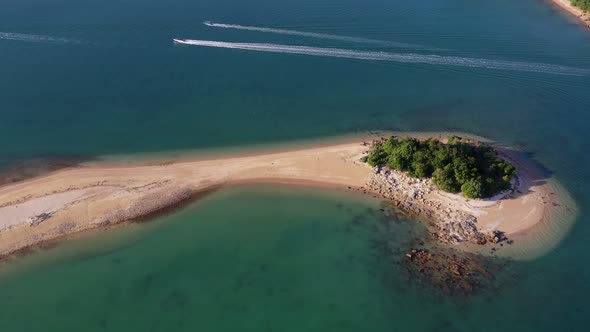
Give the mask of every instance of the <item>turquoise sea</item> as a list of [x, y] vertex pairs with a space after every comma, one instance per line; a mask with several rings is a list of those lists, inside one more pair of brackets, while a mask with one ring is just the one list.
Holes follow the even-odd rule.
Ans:
[[[410, 1], [292, 0], [106, 0], [0, 0], [0, 167], [9, 168], [31, 160], [52, 159], [82, 161], [144, 153], [279, 144], [380, 130], [415, 131], [460, 131], [482, 136], [525, 150], [571, 193], [581, 213], [572, 231], [554, 251], [532, 261], [513, 261], [499, 276], [494, 289], [468, 298], [448, 297], [409, 279], [391, 253], [375, 250], [375, 242], [387, 240], [393, 248], [405, 248], [422, 231], [418, 222], [405, 219], [377, 200], [338, 191], [263, 185], [223, 189], [176, 212], [152, 221], [79, 238], [0, 265], [0, 317], [3, 331], [363, 331], [587, 331], [590, 272], [587, 244], [590, 234], [587, 212], [590, 207], [590, 31], [546, 0], [497, 1], [439, 0]], [[175, 44], [173, 38], [196, 40], [202, 46]]]

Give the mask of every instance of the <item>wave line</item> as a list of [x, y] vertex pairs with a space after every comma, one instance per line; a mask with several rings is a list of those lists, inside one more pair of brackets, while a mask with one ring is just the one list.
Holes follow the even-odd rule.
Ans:
[[60, 44], [71, 43], [82, 44], [83, 42], [77, 40], [59, 37], [44, 35], [24, 34], [20, 33], [6, 32], [0, 32], [0, 39], [18, 41], [26, 42], [49, 43], [62, 43]]
[[306, 37], [318, 39], [324, 39], [363, 44], [369, 44], [401, 48], [421, 50], [443, 50], [441, 49], [428, 47], [414, 44], [381, 40], [372, 39], [357, 37], [337, 35], [321, 33], [317, 33], [283, 29], [263, 27], [218, 23], [206, 21], [203, 24], [210, 27], [241, 30], [268, 33]]
[[548, 74], [579, 76], [585, 76], [590, 74], [590, 70], [552, 64], [521, 62], [449, 56], [415, 54], [411, 53], [397, 53], [366, 51], [359, 51], [347, 49], [331, 48], [323, 48], [275, 44], [222, 42], [218, 41], [173, 39], [177, 43], [196, 46], [207, 47], [245, 50], [263, 52], [306, 55], [311, 56], [341, 58], [402, 63], [416, 63], [432, 65], [440, 65], [502, 70], [543, 73]]

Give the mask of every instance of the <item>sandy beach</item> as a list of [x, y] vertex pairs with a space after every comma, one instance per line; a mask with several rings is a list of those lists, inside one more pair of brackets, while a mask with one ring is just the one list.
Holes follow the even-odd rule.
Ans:
[[[367, 183], [373, 173], [372, 168], [359, 160], [368, 149], [367, 145], [359, 140], [354, 142], [269, 152], [264, 153], [177, 161], [147, 162], [140, 164], [85, 165], [64, 169], [47, 175], [0, 187], [0, 255], [5, 256], [40, 243], [86, 230], [100, 228], [149, 215], [189, 199], [201, 192], [223, 186], [249, 182], [275, 182], [337, 187], [356, 191], [372, 193]], [[528, 168], [526, 161], [514, 159], [520, 178], [518, 186], [512, 194], [487, 200], [468, 200], [459, 195], [444, 193], [437, 190], [429, 191], [427, 199], [439, 202], [443, 209], [463, 211], [477, 217], [477, 228], [483, 232], [501, 230], [509, 236], [523, 237], [540, 225], [552, 227], [551, 215], [573, 214], [575, 210], [573, 203], [562, 202], [563, 195], [557, 195], [548, 181], [538, 181], [536, 171]], [[401, 177], [397, 179], [406, 185], [412, 184]], [[549, 234], [557, 239], [562, 237]], [[562, 231], [568, 227], [558, 227]]]
[[584, 12], [584, 11], [577, 7], [571, 4], [572, 3], [568, 0], [552, 0], [553, 2], [561, 8], [565, 10], [579, 18], [584, 24], [590, 27], [590, 14]]

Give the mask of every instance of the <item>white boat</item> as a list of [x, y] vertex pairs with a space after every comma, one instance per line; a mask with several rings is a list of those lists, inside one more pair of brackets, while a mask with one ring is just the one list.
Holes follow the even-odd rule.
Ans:
[[185, 44], [186, 42], [186, 40], [180, 39], [173, 39], [174, 42], [177, 43]]

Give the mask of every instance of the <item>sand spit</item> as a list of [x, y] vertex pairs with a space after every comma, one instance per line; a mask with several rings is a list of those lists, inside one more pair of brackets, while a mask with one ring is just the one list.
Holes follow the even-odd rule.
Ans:
[[[189, 199], [201, 192], [221, 186], [249, 182], [274, 182], [329, 186], [383, 195], [391, 190], [399, 194], [387, 196], [408, 212], [417, 212], [398, 203], [409, 202], [419, 207], [427, 207], [436, 211], [436, 215], [424, 215], [441, 231], [451, 229], [445, 242], [461, 243], [472, 241], [453, 228], [453, 215], [462, 221], [466, 217], [476, 234], [483, 234], [490, 241], [489, 235], [500, 229], [508, 236], [525, 234], [539, 225], [548, 225], [553, 228], [552, 234], [569, 227], [553, 227], [551, 215], [569, 215], [570, 224], [575, 210], [572, 204], [548, 204], [549, 200], [557, 201], [561, 196], [554, 193], [546, 181], [534, 182], [535, 173], [517, 165], [520, 182], [514, 190], [492, 200], [466, 200], [462, 196], [440, 192], [427, 180], [416, 180], [396, 172], [387, 172], [387, 180], [392, 185], [386, 188], [375, 185], [376, 177], [384, 175], [385, 171], [377, 172], [360, 160], [368, 149], [368, 144], [359, 142], [343, 143], [302, 149], [258, 154], [221, 157], [205, 160], [186, 160], [174, 162], [148, 163], [141, 165], [87, 165], [58, 171], [48, 175], [0, 187], [0, 256], [5, 256], [23, 249], [85, 230], [100, 228], [147, 216]], [[549, 233], [542, 231], [530, 233], [536, 235]], [[550, 237], [560, 239], [563, 235]]]

